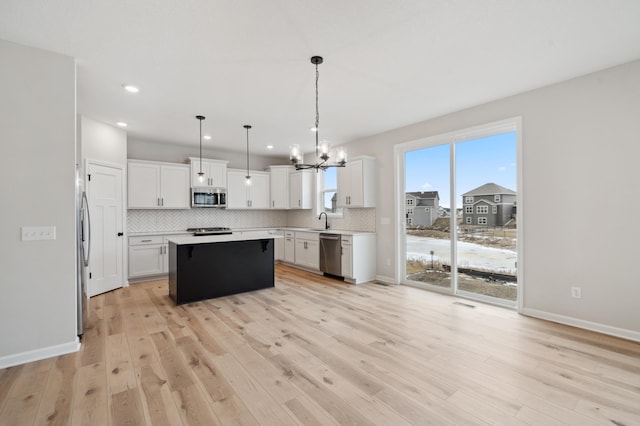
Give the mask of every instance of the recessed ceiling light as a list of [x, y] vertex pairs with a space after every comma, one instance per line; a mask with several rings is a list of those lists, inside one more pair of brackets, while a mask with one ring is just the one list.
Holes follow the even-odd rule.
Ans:
[[131, 85], [123, 85], [123, 88], [127, 91], [133, 93], [137, 93], [139, 92], [139, 88], [135, 86]]
[[274, 148], [274, 146], [272, 145], [268, 145], [265, 147], [269, 150], [275, 149]]
[[116, 124], [120, 127], [127, 127], [128, 124], [125, 122], [117, 122]]
[[204, 134], [203, 139], [208, 140], [210, 140], [212, 137], [209, 135], [205, 135]]

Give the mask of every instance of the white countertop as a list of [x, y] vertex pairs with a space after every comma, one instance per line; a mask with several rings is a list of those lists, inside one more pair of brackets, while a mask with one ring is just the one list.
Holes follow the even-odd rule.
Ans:
[[213, 243], [237, 241], [259, 240], [266, 239], [274, 239], [283, 238], [282, 236], [274, 235], [241, 235], [227, 234], [225, 235], [195, 236], [182, 236], [170, 237], [168, 241], [177, 245], [199, 244], [208, 243]]
[[[342, 235], [358, 235], [375, 234], [374, 232], [331, 229], [326, 230], [317, 228], [287, 227], [273, 227], [269, 228], [235, 228], [231, 230], [235, 233], [246, 233], [242, 237], [247, 239], [247, 233], [256, 232], [265, 232], [277, 230], [288, 231], [308, 232], [337, 234]], [[176, 230], [172, 231], [158, 231], [136, 232], [128, 233], [128, 236], [145, 236], [162, 235], [167, 236], [176, 235], [181, 237], [188, 237], [184, 234], [192, 234], [184, 230]]]

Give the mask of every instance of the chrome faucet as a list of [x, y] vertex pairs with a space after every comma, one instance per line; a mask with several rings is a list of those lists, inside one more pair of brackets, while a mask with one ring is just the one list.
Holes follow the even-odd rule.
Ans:
[[325, 211], [321, 212], [318, 218], [319, 221], [324, 213], [325, 216], [325, 230], [328, 229], [329, 229], [328, 218], [328, 217]]

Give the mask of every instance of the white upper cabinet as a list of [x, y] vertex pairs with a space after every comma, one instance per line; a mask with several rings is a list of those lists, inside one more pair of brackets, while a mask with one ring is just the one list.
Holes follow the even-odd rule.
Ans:
[[185, 209], [190, 208], [190, 169], [188, 165], [137, 160], [129, 160], [128, 165], [128, 200], [127, 209], [155, 209], [159, 208], [174, 209]]
[[311, 209], [313, 206], [313, 170], [300, 170], [298, 171], [292, 171], [289, 176], [289, 209]]
[[[191, 187], [202, 187], [227, 188], [227, 161], [208, 159], [202, 159], [202, 166], [201, 166], [199, 157], [190, 157], [191, 171]], [[199, 173], [201, 169], [204, 174], [202, 182], [198, 173]]]
[[293, 170], [293, 166], [269, 166], [270, 174], [270, 190], [271, 198], [270, 207], [273, 209], [289, 209], [289, 175]]
[[368, 157], [360, 157], [360, 158], [349, 161], [344, 168], [339, 168], [337, 178], [337, 206], [345, 208], [354, 207], [376, 207], [375, 192], [375, 159]]
[[229, 169], [227, 175], [227, 209], [269, 209], [270, 197], [270, 174], [266, 172], [250, 171], [251, 179], [251, 185], [246, 185], [246, 170], [241, 170]]

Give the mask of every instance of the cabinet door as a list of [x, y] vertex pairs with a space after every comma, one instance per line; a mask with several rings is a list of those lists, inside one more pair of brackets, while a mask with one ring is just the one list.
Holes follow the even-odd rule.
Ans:
[[237, 171], [229, 171], [227, 174], [227, 209], [244, 209], [248, 208], [247, 189], [245, 182], [245, 173]]
[[341, 258], [342, 266], [341, 265], [342, 272], [342, 276], [352, 278], [353, 276], [353, 249], [351, 244], [343, 242], [342, 245], [342, 254]]
[[[274, 260], [278, 260], [279, 261], [284, 259], [284, 249], [285, 239], [283, 238], [277, 238], [275, 239], [274, 240]], [[274, 235], [278, 235], [282, 236], [284, 234], [281, 232], [275, 232]]]
[[173, 166], [169, 165], [161, 165], [161, 206], [165, 208], [181, 209], [190, 207], [190, 188], [189, 184], [190, 178], [190, 170], [189, 166], [177, 165]]
[[306, 241], [297, 239], [295, 241], [295, 264], [302, 266], [306, 266], [307, 262]]
[[291, 236], [285, 236], [284, 241], [284, 260], [287, 262], [291, 263], [295, 263], [295, 241], [293, 237]]
[[271, 208], [278, 209], [289, 209], [289, 175], [290, 169], [286, 168], [271, 168], [270, 182]]
[[220, 188], [227, 188], [227, 168], [226, 164], [214, 162], [209, 162], [208, 165], [209, 176], [210, 178], [209, 185], [213, 187]]
[[351, 163], [349, 162], [346, 167], [338, 168], [337, 171], [337, 207], [349, 207], [347, 202], [350, 189], [350, 172], [348, 168]]
[[164, 268], [164, 256], [163, 256], [165, 244], [149, 244], [145, 245], [129, 246], [129, 277], [135, 277], [159, 274], [167, 271]]
[[128, 186], [128, 201], [127, 208], [133, 209], [134, 208], [156, 208], [160, 207], [161, 190], [160, 189], [160, 165], [156, 164], [128, 162], [128, 174], [127, 178]]
[[312, 182], [314, 172], [309, 170], [303, 170], [290, 173], [290, 183], [289, 187], [290, 195], [290, 201], [289, 208], [294, 209], [312, 209], [313, 196], [312, 193], [313, 189]]
[[360, 159], [347, 164], [346, 170], [347, 169], [349, 176], [349, 194], [348, 205], [353, 207], [358, 206], [363, 206], [364, 202], [364, 188], [363, 175], [363, 163]]
[[270, 199], [270, 175], [265, 173], [257, 174], [252, 173], [251, 178], [252, 183], [249, 189], [250, 199], [250, 208], [257, 209], [269, 209], [270, 207], [269, 203]]
[[313, 269], [319, 269], [319, 258], [320, 254], [319, 247], [319, 241], [307, 241], [306, 257], [306, 266]]

